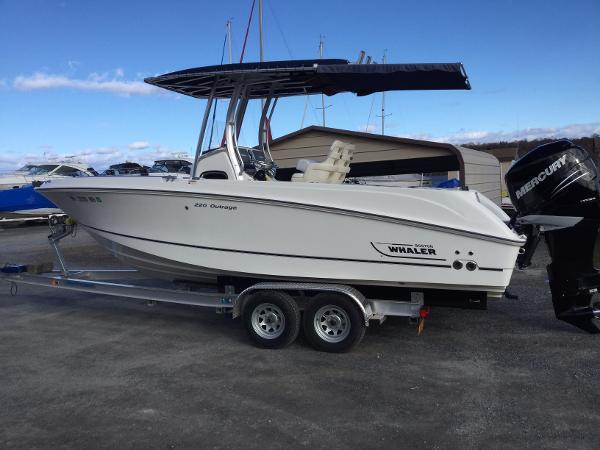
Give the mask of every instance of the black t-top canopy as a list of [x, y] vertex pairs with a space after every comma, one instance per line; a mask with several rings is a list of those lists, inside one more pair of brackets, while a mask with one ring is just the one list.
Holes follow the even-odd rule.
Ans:
[[470, 89], [468, 78], [461, 63], [411, 64], [350, 64], [347, 60], [335, 59], [323, 59], [319, 60], [297, 60], [234, 64], [211, 66], [183, 70], [145, 79], [150, 84], [197, 98], [208, 98], [216, 82], [215, 98], [227, 98], [231, 96], [235, 87], [241, 83], [249, 86], [249, 98], [279, 97], [321, 93], [332, 95], [343, 92], [351, 92], [361, 96], [379, 92], [397, 90], [435, 90]]

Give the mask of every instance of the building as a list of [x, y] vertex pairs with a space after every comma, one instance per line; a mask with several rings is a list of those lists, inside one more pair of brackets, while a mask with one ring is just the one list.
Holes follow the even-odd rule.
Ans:
[[429, 177], [436, 176], [446, 180], [454, 178], [458, 179], [462, 188], [477, 190], [500, 206], [501, 200], [500, 164], [495, 155], [450, 144], [404, 138], [316, 126], [310, 126], [273, 140], [270, 145], [271, 153], [278, 166], [278, 179], [290, 180], [299, 159], [310, 159], [319, 160], [325, 158], [333, 141], [340, 140], [355, 145], [354, 157], [348, 177], [366, 177], [408, 174], [416, 174]]
[[513, 147], [502, 147], [486, 150], [481, 150], [484, 152], [490, 154], [494, 156], [498, 159], [500, 163], [501, 183], [501, 189], [502, 197], [508, 197], [508, 193], [504, 178], [513, 161], [518, 159], [518, 147], [517, 146]]

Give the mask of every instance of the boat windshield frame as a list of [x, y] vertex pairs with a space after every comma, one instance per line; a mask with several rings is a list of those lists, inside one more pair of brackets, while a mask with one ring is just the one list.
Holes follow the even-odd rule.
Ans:
[[238, 139], [248, 102], [252, 99], [262, 99], [263, 103], [259, 126], [259, 146], [269, 160], [267, 170], [275, 169], [267, 138], [268, 125], [279, 97], [299, 96], [321, 93], [329, 96], [344, 92], [350, 92], [360, 96], [393, 90], [432, 90], [471, 89], [468, 77], [461, 63], [411, 64], [352, 64], [345, 60], [298, 60], [232, 64], [189, 69], [145, 79], [147, 83], [192, 97], [207, 100], [197, 143], [191, 178], [196, 181], [199, 177], [199, 160], [202, 154], [209, 116], [214, 102], [219, 98], [229, 98], [229, 104], [226, 117], [225, 136], [226, 149], [237, 180], [244, 179], [244, 166], [238, 150]]
[[[155, 160], [154, 163], [149, 170], [150, 173], [166, 173], [164, 174], [173, 173], [191, 173], [186, 171], [186, 167], [190, 168], [189, 167], [193, 164], [188, 161], [181, 159], [163, 159], [161, 160]], [[169, 170], [176, 168], [178, 170]]]
[[[239, 150], [238, 140], [248, 104], [252, 96], [252, 82], [246, 82], [242, 80], [236, 85], [229, 102], [225, 123], [225, 146], [237, 179], [243, 179], [245, 170], [244, 162]], [[271, 153], [267, 137], [268, 133], [268, 127], [273, 116], [278, 99], [271, 89], [271, 95], [261, 99], [263, 103], [258, 128], [258, 148], [265, 154], [265, 161], [254, 161], [267, 171], [273, 172], [276, 166]], [[216, 80], [207, 101], [196, 148], [196, 152], [190, 177], [194, 180], [199, 179], [198, 164], [200, 158], [204, 152], [203, 148], [210, 112], [213, 106], [213, 102], [217, 100], [214, 96], [217, 83]]]
[[[25, 175], [32, 176], [48, 175], [54, 172], [57, 168], [61, 166], [61, 164], [39, 164], [41, 165], [36, 165], [29, 170]], [[51, 167], [48, 169], [46, 168]]]
[[27, 173], [32, 169], [35, 167], [37, 167], [37, 164], [32, 164], [28, 163], [17, 169], [15, 172], [23, 173]]

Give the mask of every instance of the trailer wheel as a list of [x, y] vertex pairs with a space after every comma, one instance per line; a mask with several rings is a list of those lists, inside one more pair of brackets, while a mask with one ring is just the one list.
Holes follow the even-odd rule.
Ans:
[[276, 291], [259, 291], [252, 294], [247, 300], [243, 310], [243, 319], [248, 333], [257, 345], [264, 348], [282, 348], [292, 343], [298, 335], [300, 327], [300, 314], [296, 303], [293, 298], [284, 292]]
[[344, 295], [335, 293], [321, 293], [314, 297], [304, 312], [303, 327], [306, 338], [315, 349], [328, 352], [344, 352], [350, 350], [360, 343], [364, 336], [366, 327], [364, 316], [352, 299]]

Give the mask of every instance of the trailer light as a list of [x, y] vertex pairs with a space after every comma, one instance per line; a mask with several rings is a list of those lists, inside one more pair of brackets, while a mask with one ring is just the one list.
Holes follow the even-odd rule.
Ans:
[[455, 260], [453, 263], [452, 267], [457, 270], [458, 270], [462, 269], [463, 265], [464, 264], [460, 261], [459, 260]]

